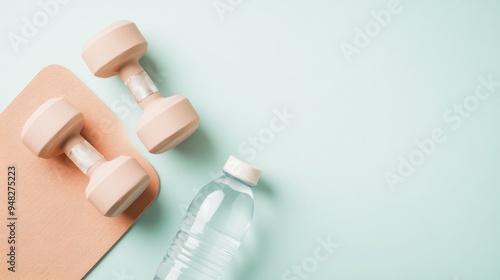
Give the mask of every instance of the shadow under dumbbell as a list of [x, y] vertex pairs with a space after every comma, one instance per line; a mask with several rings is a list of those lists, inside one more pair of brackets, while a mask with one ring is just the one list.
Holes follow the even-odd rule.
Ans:
[[172, 149], [171, 153], [178, 153], [187, 156], [195, 158], [200, 162], [209, 162], [211, 158], [214, 158], [215, 156], [213, 147], [203, 125], [200, 126], [195, 133], [194, 133], [187, 139], [176, 147]]
[[165, 206], [163, 206], [162, 203], [157, 203], [155, 199], [151, 204], [136, 222], [137, 226], [151, 228], [153, 228], [158, 225], [159, 219], [165, 219], [164, 214], [166, 212], [161, 209]]

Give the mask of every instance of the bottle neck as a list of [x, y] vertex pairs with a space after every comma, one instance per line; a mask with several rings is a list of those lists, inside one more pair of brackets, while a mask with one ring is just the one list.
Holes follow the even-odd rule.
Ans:
[[247, 182], [240, 179], [241, 178], [236, 177], [225, 171], [223, 171], [224, 175], [234, 180], [239, 182], [248, 187], [251, 188], [255, 187], [255, 185], [253, 185]]

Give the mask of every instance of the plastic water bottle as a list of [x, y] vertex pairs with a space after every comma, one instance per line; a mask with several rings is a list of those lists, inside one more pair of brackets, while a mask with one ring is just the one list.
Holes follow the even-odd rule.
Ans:
[[242, 161], [231, 155], [223, 168], [224, 175], [205, 186], [195, 197], [181, 223], [180, 228], [171, 245], [157, 270], [154, 280], [207, 280], [220, 279], [240, 245], [248, 230], [253, 216], [254, 204], [252, 188], [257, 184], [261, 171], [257, 168]]

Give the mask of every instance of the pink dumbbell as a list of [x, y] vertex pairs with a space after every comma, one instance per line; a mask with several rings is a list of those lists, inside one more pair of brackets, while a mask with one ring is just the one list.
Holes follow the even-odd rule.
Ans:
[[53, 98], [41, 105], [29, 118], [24, 125], [22, 133], [22, 141], [36, 156], [47, 159], [52, 158], [64, 153], [73, 161], [80, 170], [88, 176], [90, 180], [85, 192], [87, 198], [101, 214], [113, 217], [119, 215], [126, 209], [140, 196], [150, 183], [149, 175], [135, 159], [127, 156], [122, 156], [107, 162], [100, 153], [80, 135], [84, 122], [83, 114], [76, 109], [66, 98]]
[[93, 36], [84, 46], [82, 56], [87, 65], [95, 76], [103, 78], [119, 75], [144, 112], [136, 126], [138, 136], [150, 153], [162, 153], [178, 145], [191, 135], [199, 126], [199, 116], [187, 98], [176, 95], [166, 98], [161, 97], [158, 89], [138, 61], [145, 53], [147, 49], [147, 42], [134, 23], [123, 20], [115, 23]]

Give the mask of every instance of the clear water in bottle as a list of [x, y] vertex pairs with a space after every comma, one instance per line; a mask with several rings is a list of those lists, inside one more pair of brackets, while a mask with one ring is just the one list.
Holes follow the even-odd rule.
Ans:
[[181, 223], [180, 228], [171, 245], [157, 270], [154, 280], [207, 280], [220, 279], [240, 245], [248, 230], [253, 216], [254, 204], [252, 189], [257, 183], [260, 173], [259, 169], [250, 165], [231, 156], [224, 167], [224, 175], [205, 186], [195, 197]]

